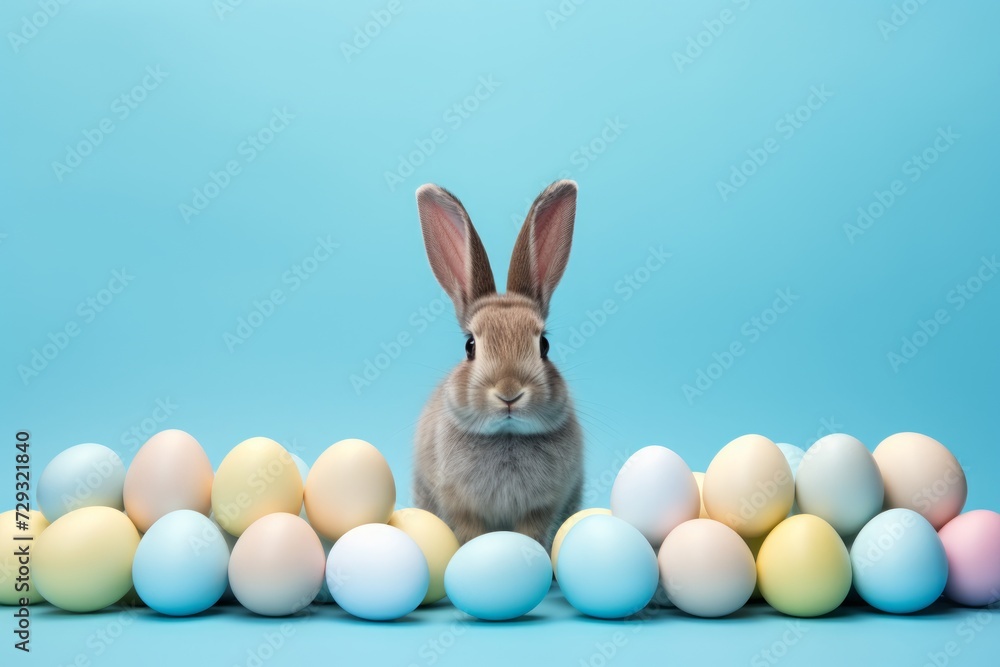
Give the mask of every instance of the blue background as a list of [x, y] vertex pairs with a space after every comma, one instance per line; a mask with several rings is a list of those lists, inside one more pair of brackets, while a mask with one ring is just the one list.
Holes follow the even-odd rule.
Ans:
[[[908, 15], [889, 1], [803, 4], [790, 2], [458, 3], [344, 3], [246, 1], [226, 11], [208, 2], [76, 2], [47, 18], [34, 0], [10, 0], [0, 7], [2, 102], [0, 267], [3, 277], [3, 430], [31, 430], [36, 474], [58, 451], [81, 442], [107, 443], [128, 460], [145, 437], [162, 428], [183, 428], [198, 437], [216, 465], [237, 442], [257, 434], [275, 438], [310, 462], [336, 439], [361, 436], [382, 449], [396, 474], [400, 505], [407, 505], [412, 434], [420, 408], [436, 382], [462, 355], [463, 338], [424, 257], [412, 192], [423, 182], [440, 183], [464, 200], [502, 280], [518, 226], [535, 194], [555, 178], [574, 178], [580, 187], [574, 254], [551, 307], [551, 341], [579, 405], [587, 436], [587, 505], [605, 505], [615, 472], [630, 452], [651, 443], [670, 446], [700, 471], [725, 442], [750, 431], [802, 446], [831, 431], [850, 432], [871, 447], [898, 430], [924, 431], [951, 447], [969, 474], [969, 508], [998, 508], [996, 425], [1000, 280], [987, 281], [960, 309], [955, 294], [1000, 248], [995, 206], [998, 96], [997, 4], [908, 1]], [[254, 618], [236, 609], [192, 619], [166, 621], [141, 611], [99, 655], [94, 634], [116, 627], [119, 612], [74, 617], [42, 606], [37, 612], [32, 662], [66, 664], [80, 653], [93, 664], [172, 664], [182, 655], [212, 664], [246, 664], [247, 653], [287, 623], [294, 629], [269, 665], [303, 659], [379, 664], [506, 664], [510, 660], [600, 664], [598, 644], [625, 632], [614, 659], [753, 663], [793, 622], [759, 606], [728, 620], [705, 623], [672, 612], [640, 627], [580, 619], [554, 593], [532, 620], [510, 625], [463, 625], [452, 649], [420, 653], [426, 643], [454, 632], [452, 608], [422, 610], [403, 623], [313, 622], [343, 613], [330, 607], [291, 621]], [[891, 618], [860, 609], [809, 622], [785, 664], [922, 663], [954, 639], [961, 650], [949, 663], [974, 664], [1000, 649], [994, 629], [964, 634], [979, 612], [943, 607], [917, 617]], [[947, 319], [907, 363], [893, 367], [888, 357], [942, 308]], [[283, 299], [243, 343], [227, 345], [225, 337], [277, 288]], [[230, 160], [240, 169], [197, 216], [181, 212]], [[902, 192], [860, 235], [845, 231], [896, 179]], [[103, 123], [112, 130], [69, 173], [54, 165]], [[25, 374], [34, 354], [74, 323], [79, 331], [36, 375]], [[98, 313], [86, 306], [122, 268], [134, 279]], [[262, 151], [242, 143], [268, 126], [275, 109], [294, 116]], [[339, 246], [299, 284], [289, 274], [317, 249], [317, 237]], [[345, 48], [374, 18], [392, 19], [360, 48]], [[385, 178], [422, 145], [418, 166], [391, 185]], [[771, 322], [776, 290], [790, 290], [793, 305]], [[735, 168], [753, 172], [735, 192], [719, 193]], [[716, 377], [701, 395], [684, 395], [701, 370]], [[657, 271], [643, 272], [652, 247], [672, 256]], [[745, 351], [724, 369], [710, 365], [735, 343]], [[613, 307], [599, 328], [584, 324], [610, 300]], [[384, 366], [369, 384], [357, 384], [368, 362]], [[912, 159], [927, 150], [936, 162], [914, 172]], [[743, 164], [765, 146], [773, 150], [760, 166]], [[139, 92], [148, 67], [166, 74]], [[947, 151], [935, 153], [934, 138], [951, 130]], [[380, 358], [402, 333], [410, 344]]]

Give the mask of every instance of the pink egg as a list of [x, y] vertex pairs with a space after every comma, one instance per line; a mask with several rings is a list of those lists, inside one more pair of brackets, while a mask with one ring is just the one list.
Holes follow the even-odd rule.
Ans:
[[1000, 514], [987, 510], [975, 510], [957, 516], [940, 529], [939, 534], [945, 548], [949, 569], [947, 584], [944, 592], [945, 596], [957, 603], [969, 606], [984, 606], [1000, 601]]
[[232, 550], [228, 568], [230, 584], [235, 597], [244, 607], [260, 615], [281, 616], [293, 614], [312, 603], [321, 589], [325, 571], [325, 552], [318, 536], [305, 520], [294, 514], [278, 512], [266, 515], [256, 520], [240, 536]]

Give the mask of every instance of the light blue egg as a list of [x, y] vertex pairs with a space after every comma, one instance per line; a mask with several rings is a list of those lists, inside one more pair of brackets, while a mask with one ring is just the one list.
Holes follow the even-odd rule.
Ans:
[[[784, 456], [790, 467], [794, 481], [796, 477], [798, 469], [806, 453], [802, 448], [786, 443], [775, 443]], [[793, 505], [787, 516], [792, 516], [800, 513], [797, 499], [793, 501]]]
[[907, 509], [891, 509], [877, 515], [862, 528], [853, 542], [850, 552], [853, 571], [853, 583], [858, 593], [867, 603], [880, 610], [892, 613], [911, 613], [927, 607], [942, 595], [947, 579], [948, 566], [944, 547], [932, 525], [917, 512]]
[[656, 591], [659, 579], [656, 555], [646, 538], [635, 528], [619, 518], [607, 515], [592, 515], [583, 519], [572, 528], [562, 543], [557, 564], [557, 576], [560, 588], [569, 603], [580, 612], [598, 618], [623, 618], [638, 612], [648, 604]]
[[219, 601], [227, 587], [230, 550], [226, 540], [217, 524], [207, 517], [192, 510], [178, 510], [165, 515], [155, 522], [141, 539], [133, 561], [133, 582], [137, 593], [144, 603], [156, 611], [173, 616], [191, 615], [204, 611]]
[[775, 443], [786, 459], [794, 477], [806, 453], [802, 448], [786, 443]]
[[36, 499], [39, 508], [50, 523], [67, 513], [76, 509], [93, 506], [106, 506], [124, 511], [123, 492], [126, 469], [121, 459], [112, 449], [99, 444], [85, 443], [68, 448], [52, 459], [39, 476]]
[[476, 618], [492, 621], [510, 620], [527, 614], [540, 604], [551, 587], [552, 573], [550, 558], [541, 544], [527, 536], [516, 532], [500, 531], [485, 534], [475, 538], [461, 547], [450, 560], [445, 572], [444, 584], [447, 596], [454, 606]]

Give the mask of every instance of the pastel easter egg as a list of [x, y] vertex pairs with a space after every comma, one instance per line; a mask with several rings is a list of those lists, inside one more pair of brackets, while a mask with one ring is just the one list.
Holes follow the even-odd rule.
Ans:
[[552, 571], [549, 556], [538, 542], [520, 533], [500, 531], [480, 535], [462, 546], [451, 560], [445, 575], [445, 586], [449, 600], [459, 609], [476, 618], [493, 621], [510, 620], [527, 614], [541, 603], [552, 585]]
[[126, 473], [124, 464], [118, 454], [106, 446], [92, 443], [85, 443], [68, 448], [57, 455], [45, 466], [38, 480], [37, 493], [37, 505], [48, 521], [53, 522], [65, 514], [83, 507], [102, 506], [123, 510], [123, 489]]
[[39, 594], [56, 607], [72, 612], [87, 612], [100, 610], [122, 599], [132, 589], [132, 563], [140, 538], [138, 531], [125, 514], [119, 510], [103, 506], [91, 506], [72, 511], [62, 516], [46, 528], [35, 541], [31, 565], [33, 578]]

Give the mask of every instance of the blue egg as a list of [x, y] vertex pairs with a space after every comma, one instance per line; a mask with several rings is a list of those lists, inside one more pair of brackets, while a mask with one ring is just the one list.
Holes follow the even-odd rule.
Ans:
[[141, 539], [134, 557], [132, 572], [136, 592], [146, 605], [163, 614], [174, 616], [192, 615], [208, 609], [220, 599], [227, 588], [230, 549], [219, 527], [210, 518], [191, 510], [178, 510], [165, 515], [155, 522]]
[[775, 443], [786, 459], [794, 477], [806, 453], [802, 448], [786, 443]]
[[502, 531], [484, 534], [463, 545], [450, 560], [445, 572], [444, 583], [447, 596], [454, 606], [476, 618], [493, 621], [510, 620], [528, 613], [540, 604], [551, 587], [552, 569], [549, 555], [538, 542], [520, 533]]
[[853, 584], [858, 593], [867, 603], [880, 610], [892, 613], [911, 613], [927, 607], [940, 597], [947, 581], [948, 567], [945, 550], [939, 537], [931, 524], [917, 512], [907, 509], [891, 509], [877, 515], [862, 528], [852, 544], [850, 553], [853, 571]]
[[557, 564], [557, 578], [561, 589], [568, 602], [579, 611], [590, 616], [609, 619], [622, 618], [637, 613], [649, 603], [657, 589], [659, 574], [656, 556], [648, 541], [637, 529], [619, 518], [607, 515], [593, 515], [583, 519], [572, 528], [562, 543]]
[[106, 446], [92, 443], [85, 443], [68, 448], [53, 458], [43, 470], [39, 478], [36, 497], [39, 509], [50, 523], [71, 511], [84, 507], [103, 506], [124, 510], [123, 495], [126, 468], [119, 455]]

